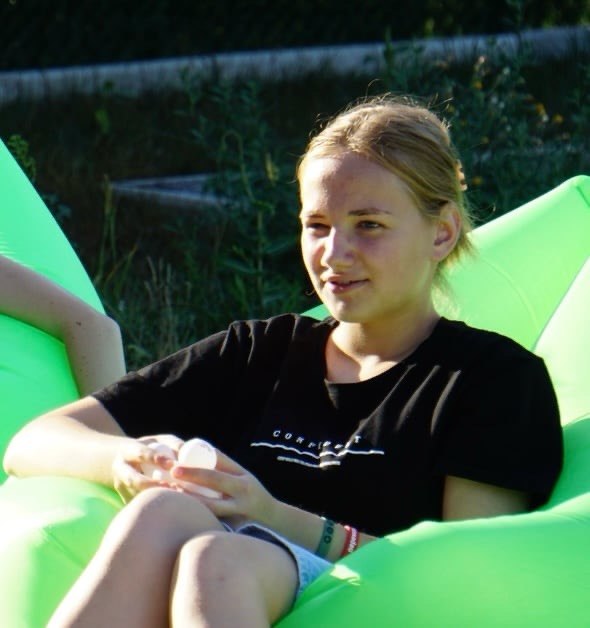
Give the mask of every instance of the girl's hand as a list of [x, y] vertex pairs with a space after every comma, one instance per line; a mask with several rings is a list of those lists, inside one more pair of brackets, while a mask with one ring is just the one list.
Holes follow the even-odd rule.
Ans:
[[113, 486], [126, 504], [139, 493], [147, 488], [160, 486], [175, 488], [171, 483], [152, 478], [146, 471], [158, 467], [167, 472], [175, 461], [168, 456], [158, 452], [154, 445], [161, 444], [171, 449], [176, 455], [183, 441], [172, 435], [158, 435], [156, 436], [148, 436], [135, 440], [127, 440], [115, 458], [112, 466]]
[[178, 437], [172, 434], [160, 434], [156, 435], [150, 435], [141, 437], [137, 440], [148, 445], [155, 444], [162, 444], [172, 449], [175, 453], [175, 457], [177, 457], [180, 449], [184, 441]]
[[[234, 520], [243, 520], [254, 521], [273, 528], [273, 522], [275, 509], [279, 503], [253, 475], [227, 456], [216, 450], [217, 462], [215, 469], [207, 469], [187, 466], [176, 463], [170, 470], [172, 477], [182, 483], [180, 490], [192, 494], [201, 501], [219, 518]], [[197, 491], [191, 491], [189, 482], [221, 493], [222, 498], [213, 498], [204, 496]]]

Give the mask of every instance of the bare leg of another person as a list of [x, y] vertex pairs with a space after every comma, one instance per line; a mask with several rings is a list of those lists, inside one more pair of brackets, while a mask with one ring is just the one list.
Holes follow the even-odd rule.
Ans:
[[179, 552], [186, 541], [203, 531], [223, 529], [218, 520], [197, 499], [169, 489], [149, 489], [136, 497], [118, 514], [109, 527], [96, 554], [56, 611], [47, 628], [77, 627], [82, 628], [166, 628], [169, 624], [170, 588], [173, 571]]
[[248, 536], [223, 532], [203, 534], [189, 541], [180, 552], [172, 589], [171, 624], [173, 628], [197, 627], [202, 628], [258, 628], [267, 627], [288, 612], [293, 602], [298, 584], [298, 578], [294, 559], [285, 550], [274, 544]]

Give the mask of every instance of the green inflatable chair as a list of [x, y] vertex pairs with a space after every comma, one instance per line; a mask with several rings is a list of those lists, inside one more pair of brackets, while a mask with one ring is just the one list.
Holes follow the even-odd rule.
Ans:
[[[76, 254], [43, 202], [2, 142], [0, 140], [0, 255], [22, 264], [44, 275], [103, 312], [99, 298]], [[62, 343], [42, 332], [16, 320], [2, 315], [0, 310], [0, 455], [3, 456], [6, 444], [15, 431], [29, 419], [48, 409], [75, 399], [78, 394]], [[0, 481], [6, 478], [0, 467]]]
[[[550, 501], [542, 509], [528, 514], [462, 522], [427, 522], [370, 544], [341, 561], [308, 588], [289, 615], [278, 624], [284, 628], [309, 626], [500, 627], [552, 628], [561, 624], [571, 627], [590, 625], [588, 602], [590, 598], [590, 418], [590, 330], [584, 316], [590, 297], [590, 177], [578, 176], [545, 195], [476, 230], [474, 238], [480, 254], [452, 272], [453, 299], [439, 305], [446, 316], [466, 319], [471, 324], [505, 333], [544, 356], [556, 387], [563, 419], [566, 448], [565, 468]], [[109, 522], [122, 505], [116, 493], [99, 486], [69, 478], [44, 477], [6, 481], [0, 488], [0, 625], [9, 628], [42, 628], [63, 595], [91, 557]], [[31, 416], [77, 397], [63, 347], [54, 339], [15, 320], [0, 316], [0, 452], [10, 438]], [[100, 309], [100, 302], [77, 257], [28, 181], [0, 142], [0, 252], [43, 273]], [[321, 318], [322, 307], [309, 312]]]
[[[5, 628], [32, 628], [44, 626], [56, 605], [92, 555], [101, 534], [121, 505], [118, 496], [103, 487], [64, 478], [37, 478], [29, 480], [7, 480], [0, 487], [0, 627]], [[0, 254], [39, 272], [104, 313], [100, 300], [78, 257], [41, 199], [4, 144], [0, 140]], [[0, 454], [2, 458], [10, 437], [30, 419], [45, 411], [76, 399], [78, 394], [63, 344], [40, 330], [5, 315], [0, 310]], [[7, 479], [0, 465], [0, 483]]]

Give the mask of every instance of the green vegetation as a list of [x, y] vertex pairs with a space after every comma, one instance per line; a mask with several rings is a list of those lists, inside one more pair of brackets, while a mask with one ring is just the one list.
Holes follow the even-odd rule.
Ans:
[[[324, 73], [268, 85], [250, 82], [204, 84], [186, 75], [184, 89], [177, 93], [154, 93], [135, 100], [107, 88], [97, 97], [75, 97], [59, 102], [3, 107], [0, 118], [0, 133], [30, 174], [37, 172], [35, 182], [92, 276], [110, 314], [122, 325], [130, 367], [141, 365], [224, 326], [234, 318], [266, 316], [287, 310], [302, 310], [314, 305], [299, 258], [297, 224], [298, 203], [293, 171], [313, 126], [357, 97], [387, 91], [410, 93], [425, 100], [450, 120], [455, 142], [463, 158], [471, 201], [479, 221], [485, 221], [539, 195], [571, 176], [589, 171], [590, 79], [587, 60], [576, 55], [538, 67], [524, 49], [515, 60], [494, 51], [469, 66], [458, 67], [441, 58], [433, 65], [417, 61], [397, 64], [401, 52], [391, 42], [386, 48], [387, 69], [381, 77], [351, 76], [347, 80]], [[112, 195], [110, 180], [199, 173], [211, 172], [210, 186], [220, 199], [219, 206], [192, 210], [155, 208], [119, 199]]]

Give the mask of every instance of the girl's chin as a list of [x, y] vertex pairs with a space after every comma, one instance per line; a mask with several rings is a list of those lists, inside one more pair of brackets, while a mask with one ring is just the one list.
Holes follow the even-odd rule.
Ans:
[[344, 323], [361, 323], [366, 321], [367, 317], [367, 310], [361, 305], [354, 307], [340, 303], [336, 304], [327, 302], [324, 303], [330, 314], [334, 319]]

